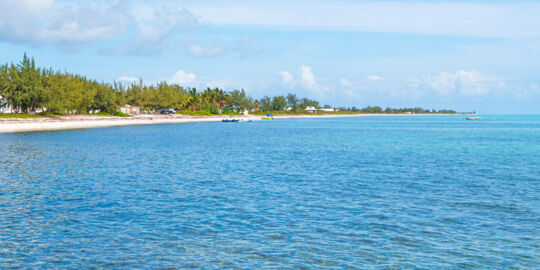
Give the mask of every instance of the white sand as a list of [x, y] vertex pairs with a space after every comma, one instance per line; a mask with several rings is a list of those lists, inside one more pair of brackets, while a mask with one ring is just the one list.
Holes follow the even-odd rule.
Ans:
[[[38, 118], [30, 119], [0, 119], [0, 133], [28, 132], [62, 130], [96, 128], [119, 126], [138, 125], [161, 124], [187, 123], [200, 122], [218, 122], [224, 119], [228, 119], [233, 118], [238, 119], [261, 120], [262, 116], [258, 115], [240, 116], [197, 116], [175, 115], [139, 115], [132, 117], [106, 117], [73, 115], [75, 116]], [[374, 114], [356, 114], [354, 115], [290, 115], [275, 116], [275, 118], [317, 118], [340, 117], [363, 116], [371, 116]], [[380, 114], [384, 116], [389, 114]]]
[[[178, 115], [141, 115], [133, 117], [107, 117], [85, 116], [49, 117], [45, 118], [23, 119], [0, 119], [0, 133], [27, 132], [77, 129], [96, 128], [119, 126], [138, 125], [161, 124], [186, 123], [195, 122], [215, 122], [230, 118], [228, 116], [204, 117], [197, 117]], [[261, 119], [258, 117], [247, 116], [249, 117], [235, 117], [246, 119]]]

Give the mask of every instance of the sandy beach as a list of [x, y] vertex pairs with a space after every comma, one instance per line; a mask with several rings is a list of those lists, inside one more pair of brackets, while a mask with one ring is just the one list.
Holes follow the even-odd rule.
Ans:
[[[108, 117], [85, 115], [74, 115], [59, 117], [50, 117], [26, 119], [14, 119], [0, 118], [0, 133], [32, 132], [62, 130], [97, 128], [120, 126], [161, 124], [171, 124], [201, 122], [218, 122], [224, 119], [242, 119], [255, 121], [262, 120], [260, 115], [236, 116], [200, 116], [178, 115], [144, 114], [131, 117]], [[307, 114], [305, 115], [280, 115], [274, 116], [275, 119], [286, 118], [320, 118], [343, 117], [349, 117], [370, 116], [379, 115], [383, 116], [408, 115], [406, 114], [345, 114], [311, 115]]]
[[[0, 133], [30, 132], [45, 131], [79, 129], [96, 128], [119, 126], [139, 125], [162, 124], [188, 123], [197, 122], [218, 122], [227, 119], [233, 118], [238, 119], [261, 120], [261, 116], [257, 115], [239, 116], [199, 116], [177, 115], [148, 115], [144, 114], [131, 117], [106, 117], [83, 115], [76, 115], [60, 117], [50, 117], [26, 119], [4, 119], [0, 118]], [[277, 116], [274, 118], [291, 118], [314, 117], [335, 117], [343, 115], [295, 115], [293, 116]]]

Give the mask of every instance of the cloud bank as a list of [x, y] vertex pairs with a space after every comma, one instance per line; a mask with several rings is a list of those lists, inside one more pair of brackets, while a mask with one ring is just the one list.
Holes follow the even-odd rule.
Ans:
[[461, 70], [454, 73], [446, 72], [440, 72], [439, 74], [427, 76], [424, 79], [425, 86], [436, 91], [440, 95], [444, 96], [456, 94], [461, 94], [467, 96], [477, 96], [487, 94], [491, 90], [500, 88], [506, 86], [503, 80], [494, 76], [489, 76], [481, 73], [475, 70], [469, 71]]

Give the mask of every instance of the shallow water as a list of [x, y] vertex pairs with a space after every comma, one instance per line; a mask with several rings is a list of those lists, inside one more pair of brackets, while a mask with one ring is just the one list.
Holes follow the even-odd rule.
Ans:
[[479, 121], [465, 121], [463, 116], [383, 116], [322, 119], [284, 119], [246, 123], [203, 123], [124, 127], [70, 131], [0, 135], [0, 268], [22, 267], [27, 268], [164, 268], [168, 267], [225, 268], [477, 268], [500, 269], [514, 268], [539, 269], [540, 263], [540, 116], [486, 115]]

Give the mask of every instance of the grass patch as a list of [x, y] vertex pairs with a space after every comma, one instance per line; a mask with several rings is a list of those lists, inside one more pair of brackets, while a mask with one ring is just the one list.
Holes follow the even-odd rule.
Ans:
[[209, 112], [210, 111], [202, 110], [196, 111], [184, 110], [180, 110], [182, 111], [177, 111], [176, 114], [190, 115], [193, 116], [211, 116], [214, 115]]
[[65, 116], [65, 114], [56, 113], [46, 112], [42, 112], [38, 114], [41, 116], [47, 116], [56, 117]]
[[225, 112], [220, 115], [236, 116], [242, 116], [243, 114], [236, 112]]
[[100, 112], [95, 114], [96, 116], [111, 117], [132, 117], [131, 115], [127, 114], [126, 114], [122, 112], [116, 111], [118, 112], [112, 112], [114, 113], [108, 112]]
[[43, 116], [39, 115], [22, 114], [10, 113], [0, 113], [0, 118], [9, 119], [28, 119], [39, 118], [43, 118]]

